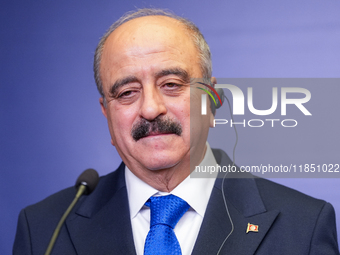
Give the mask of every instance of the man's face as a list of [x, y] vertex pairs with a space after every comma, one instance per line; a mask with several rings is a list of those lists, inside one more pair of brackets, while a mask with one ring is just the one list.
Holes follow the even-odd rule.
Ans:
[[187, 166], [187, 175], [189, 174], [190, 154], [196, 155], [198, 161], [202, 160], [209, 127], [209, 117], [197, 115], [197, 123], [190, 128], [190, 107], [197, 106], [197, 112], [200, 113], [200, 89], [190, 90], [190, 78], [202, 76], [199, 64], [198, 52], [183, 26], [173, 19], [160, 16], [151, 16], [134, 19], [122, 25], [111, 34], [104, 45], [100, 70], [107, 107], [102, 106], [102, 111], [107, 118], [111, 137], [111, 141], [126, 164], [139, 177], [142, 171], [168, 169], [174, 167]]

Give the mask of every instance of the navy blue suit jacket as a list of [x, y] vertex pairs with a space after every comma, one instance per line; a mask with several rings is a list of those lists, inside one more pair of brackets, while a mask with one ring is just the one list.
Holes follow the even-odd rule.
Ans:
[[[224, 185], [224, 190], [229, 210], [234, 226], [234, 231], [226, 242], [220, 254], [245, 255], [255, 254], [260, 255], [278, 254], [297, 255], [328, 255], [339, 254], [337, 240], [334, 208], [324, 201], [315, 199], [296, 191], [261, 178], [256, 178], [246, 173], [246, 178], [226, 178]], [[82, 197], [67, 219], [54, 248], [52, 254], [83, 255], [119, 254], [130, 255], [136, 254], [132, 234], [123, 162], [116, 171], [102, 178], [94, 192], [88, 196]], [[36, 255], [44, 254], [54, 229], [62, 215], [75, 196], [75, 188], [69, 188], [55, 194], [36, 204], [23, 209], [20, 213], [13, 254], [18, 255]], [[231, 224], [227, 214], [223, 200], [221, 187], [222, 179], [217, 179], [214, 186], [197, 240], [192, 254], [208, 255], [216, 254], [221, 245], [231, 229]], [[214, 156], [219, 164], [227, 166], [232, 163], [226, 154], [220, 150], [214, 150]], [[246, 232], [248, 223], [258, 225], [258, 232]]]

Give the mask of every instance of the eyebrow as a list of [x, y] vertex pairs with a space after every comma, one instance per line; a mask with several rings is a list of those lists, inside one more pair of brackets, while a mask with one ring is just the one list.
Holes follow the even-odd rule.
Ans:
[[[175, 75], [180, 77], [184, 82], [188, 83], [190, 82], [190, 78], [188, 72], [181, 68], [168, 68], [170, 69], [165, 69], [160, 71], [155, 74], [156, 79], [166, 76], [171, 75]], [[126, 77], [122, 79], [118, 79], [111, 87], [109, 91], [112, 96], [115, 97], [119, 89], [120, 88], [130, 83], [135, 82], [139, 82], [139, 79], [135, 76], [131, 75]]]
[[117, 80], [111, 87], [110, 90], [110, 94], [114, 97], [115, 97], [117, 93], [119, 88], [129, 83], [136, 82], [138, 82], [139, 81], [136, 76], [131, 76], [133, 75], [126, 77], [122, 79]]
[[156, 73], [156, 78], [159, 78], [170, 75], [174, 75], [178, 76], [185, 82], [190, 82], [190, 78], [188, 72], [185, 70], [181, 68], [171, 68], [169, 69], [161, 70], [161, 71]]

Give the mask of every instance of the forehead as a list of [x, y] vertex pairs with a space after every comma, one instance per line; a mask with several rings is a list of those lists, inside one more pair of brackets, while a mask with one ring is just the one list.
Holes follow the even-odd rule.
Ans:
[[146, 46], [150, 46], [150, 44], [167, 44], [175, 46], [175, 45], [180, 46], [180, 45], [187, 46], [193, 46], [193, 43], [185, 26], [177, 20], [169, 17], [163, 16], [147, 16], [134, 19], [127, 22], [118, 27], [108, 38], [104, 46], [104, 50], [110, 46], [108, 45], [114, 45], [114, 47], [133, 46], [133, 45], [141, 47]]
[[102, 54], [101, 67], [101, 74], [104, 83], [105, 77], [110, 71], [110, 75], [119, 73], [120, 71], [129, 69], [129, 72], [138, 65], [143, 65], [144, 69], [151, 67], [149, 59], [155, 60], [154, 67], [161, 65], [165, 62], [171, 63], [173, 65], [198, 65], [198, 55], [197, 50], [189, 33], [182, 23], [172, 18], [161, 16], [149, 16], [134, 19], [125, 23], [117, 28], [108, 38], [104, 45]]

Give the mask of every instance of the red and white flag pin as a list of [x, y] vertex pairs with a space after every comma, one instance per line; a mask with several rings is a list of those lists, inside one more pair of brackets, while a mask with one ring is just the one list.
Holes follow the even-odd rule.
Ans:
[[246, 233], [251, 232], [258, 232], [258, 225], [253, 225], [255, 224], [248, 223], [248, 224], [247, 228]]

